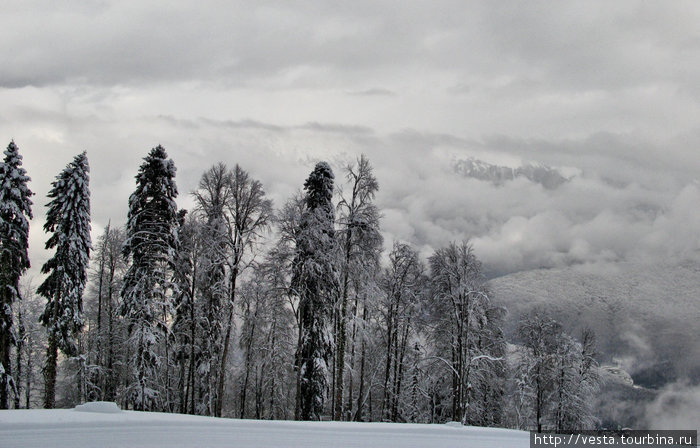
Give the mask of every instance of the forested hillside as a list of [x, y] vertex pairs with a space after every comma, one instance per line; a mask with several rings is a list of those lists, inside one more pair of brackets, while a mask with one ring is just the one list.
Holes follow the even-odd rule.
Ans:
[[[594, 332], [572, 334], [546, 310], [521, 316], [515, 321], [485, 282], [482, 266], [468, 240], [452, 242], [425, 259], [409, 243], [397, 242], [385, 248], [381, 227], [382, 212], [373, 201], [381, 186], [367, 157], [361, 156], [343, 167], [317, 162], [297, 193], [282, 204], [272, 204], [261, 181], [237, 164], [214, 163], [201, 177], [196, 190], [182, 193], [177, 187], [177, 166], [160, 145], [143, 157], [128, 204], [128, 217], [116, 217], [90, 242], [89, 152], [80, 154], [55, 178], [44, 228], [49, 234], [46, 247], [56, 253], [42, 268], [48, 277], [37, 287], [24, 278], [15, 295], [5, 295], [9, 322], [3, 327], [5, 346], [2, 376], [7, 388], [2, 408], [68, 407], [87, 401], [116, 401], [124, 409], [263, 419], [374, 421], [438, 423], [456, 421], [466, 425], [551, 429], [595, 427], [599, 424], [589, 403], [600, 384]], [[18, 196], [11, 182], [3, 181], [1, 192], [14, 221], [3, 215], [3, 226], [27, 227], [19, 217], [31, 217], [30, 191]], [[16, 145], [10, 143], [0, 173], [17, 173], [21, 162]], [[190, 194], [196, 205], [188, 211], [177, 207], [178, 197]], [[4, 290], [20, 283], [21, 268], [5, 278]], [[7, 237], [2, 246], [21, 255], [24, 245], [11, 246]], [[11, 208], [11, 200], [24, 200], [23, 206]], [[508, 340], [504, 328], [518, 329]], [[507, 350], [509, 339], [519, 349]], [[26, 175], [8, 175], [26, 182]]]

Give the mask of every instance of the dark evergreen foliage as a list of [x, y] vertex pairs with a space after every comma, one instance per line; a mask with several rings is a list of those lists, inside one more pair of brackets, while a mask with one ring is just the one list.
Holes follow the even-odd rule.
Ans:
[[144, 410], [154, 409], [158, 388], [155, 384], [157, 369], [162, 360], [156, 345], [167, 330], [166, 319], [171, 306], [167, 293], [169, 286], [168, 271], [176, 245], [177, 231], [177, 210], [175, 199], [178, 193], [174, 178], [176, 173], [175, 165], [161, 145], [151, 150], [141, 166], [136, 177], [137, 188], [130, 197], [126, 239], [123, 251], [124, 256], [132, 260], [125, 277], [121, 293], [123, 300], [120, 312], [128, 320], [129, 345], [133, 351], [131, 361], [130, 400], [137, 409]]
[[47, 205], [48, 209], [44, 231], [52, 233], [46, 243], [46, 249], [55, 249], [54, 255], [42, 267], [42, 273], [49, 274], [36, 291], [47, 299], [46, 307], [40, 319], [48, 332], [48, 345], [45, 372], [45, 407], [50, 408], [54, 406], [57, 356], [57, 349], [72, 357], [78, 354], [75, 336], [83, 327], [83, 312], [82, 295], [86, 285], [91, 245], [90, 228], [90, 209], [89, 168], [87, 156], [84, 152], [77, 156], [56, 178], [48, 195], [52, 199]]
[[12, 140], [4, 152], [4, 157], [0, 167], [0, 409], [8, 409], [9, 394], [15, 386], [11, 375], [10, 352], [15, 340], [12, 329], [12, 305], [20, 299], [19, 279], [30, 266], [28, 251], [28, 240], [29, 226], [28, 219], [32, 219], [31, 200], [32, 193], [27, 186], [30, 179], [22, 165], [22, 157], [16, 144]]
[[324, 162], [319, 162], [304, 184], [306, 195], [306, 209], [301, 219], [296, 255], [293, 265], [292, 291], [299, 297], [299, 310], [301, 330], [299, 351], [297, 355], [298, 378], [297, 391], [297, 418], [304, 420], [318, 420], [322, 414], [327, 388], [328, 364], [331, 350], [330, 317], [339, 292], [338, 257], [338, 245], [335, 238], [334, 221], [334, 208], [332, 202], [334, 175], [329, 165]]

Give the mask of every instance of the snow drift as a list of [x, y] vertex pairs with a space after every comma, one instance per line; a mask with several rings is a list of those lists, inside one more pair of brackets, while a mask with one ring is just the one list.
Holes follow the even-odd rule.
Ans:
[[82, 448], [105, 447], [194, 448], [297, 447], [301, 448], [330, 447], [340, 448], [429, 447], [469, 447], [494, 448], [527, 447], [529, 443], [528, 432], [491, 428], [464, 427], [451, 425], [431, 425], [384, 423], [310, 422], [240, 420], [173, 414], [127, 411], [121, 411], [112, 403], [91, 403], [74, 409], [52, 410], [22, 410], [0, 411], [0, 445], [4, 448]]

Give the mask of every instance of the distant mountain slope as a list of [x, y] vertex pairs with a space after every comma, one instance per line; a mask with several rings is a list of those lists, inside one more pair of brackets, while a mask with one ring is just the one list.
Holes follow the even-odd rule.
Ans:
[[697, 385], [700, 379], [700, 264], [692, 262], [673, 265], [652, 265], [629, 263], [617, 263], [593, 268], [584, 266], [555, 269], [542, 269], [516, 273], [492, 279], [489, 284], [497, 302], [509, 310], [507, 333], [513, 335], [520, 315], [538, 307], [548, 310], [575, 335], [585, 326], [591, 326], [597, 333], [599, 350], [607, 362], [616, 363], [629, 372], [636, 383], [648, 387], [657, 388], [679, 379], [687, 379]]
[[542, 165], [536, 164], [529, 164], [514, 168], [490, 164], [474, 158], [457, 160], [454, 164], [454, 170], [463, 176], [491, 182], [497, 185], [500, 185], [508, 181], [513, 180], [518, 177], [523, 177], [535, 183], [539, 183], [546, 188], [553, 189], [570, 180], [561, 174], [557, 169]]

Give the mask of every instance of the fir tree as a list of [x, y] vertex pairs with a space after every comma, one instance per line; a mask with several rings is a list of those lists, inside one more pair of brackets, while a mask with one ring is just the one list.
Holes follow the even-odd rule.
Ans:
[[4, 153], [5, 157], [0, 165], [0, 409], [8, 409], [9, 394], [13, 384], [10, 365], [10, 349], [14, 342], [12, 331], [12, 304], [20, 299], [19, 286], [19, 278], [31, 266], [27, 252], [29, 226], [28, 221], [32, 216], [30, 198], [32, 193], [26, 185], [30, 179], [22, 166], [22, 158], [16, 145], [12, 140]]
[[292, 292], [299, 297], [300, 333], [297, 361], [297, 418], [304, 420], [319, 419], [323, 408], [327, 386], [327, 374], [329, 357], [331, 349], [331, 340], [328, 328], [333, 306], [337, 299], [339, 288], [338, 255], [339, 251], [334, 229], [334, 209], [332, 203], [334, 174], [326, 162], [319, 162], [304, 184], [306, 192], [306, 209], [301, 220], [296, 255], [293, 265]]
[[46, 243], [46, 249], [55, 249], [55, 255], [42, 266], [42, 273], [49, 274], [38, 289], [38, 293], [47, 299], [46, 307], [40, 319], [48, 332], [47, 358], [44, 372], [45, 378], [44, 407], [53, 408], [55, 404], [56, 373], [58, 349], [70, 356], [77, 356], [78, 349], [74, 338], [76, 333], [81, 330], [83, 324], [82, 311], [82, 296], [87, 280], [87, 272], [91, 247], [90, 230], [90, 209], [89, 168], [86, 152], [77, 155], [56, 178], [48, 195], [52, 199], [47, 205], [48, 209], [44, 231], [53, 233]]
[[176, 171], [173, 161], [168, 159], [165, 149], [160, 145], [151, 150], [141, 166], [136, 177], [137, 188], [130, 197], [126, 239], [123, 250], [125, 258], [131, 258], [131, 264], [126, 274], [121, 293], [123, 300], [120, 312], [128, 321], [129, 347], [132, 351], [131, 365], [130, 400], [138, 410], [152, 410], [157, 396], [156, 377], [161, 358], [155, 347], [166, 329], [166, 324], [162, 319], [164, 310], [171, 306], [167, 297], [168, 281], [167, 271], [175, 248], [178, 222], [175, 200], [178, 194], [174, 178]]

